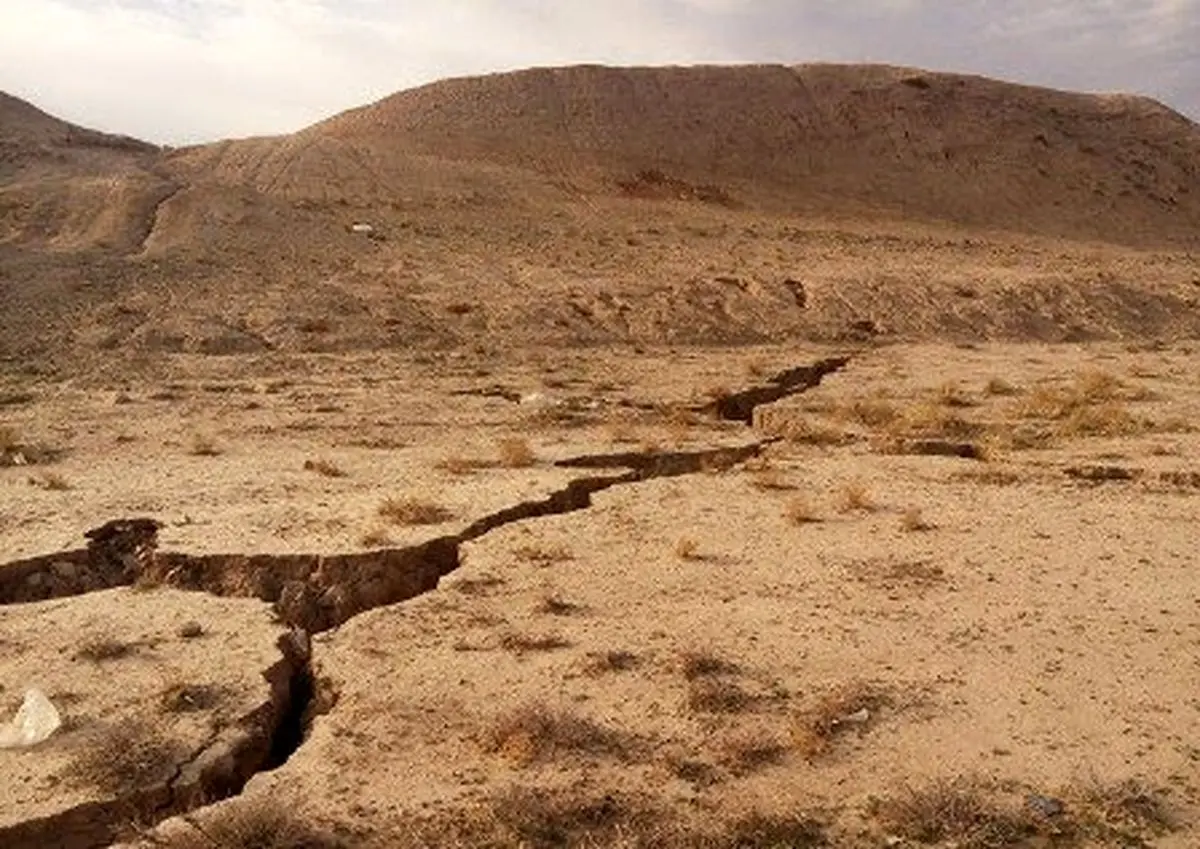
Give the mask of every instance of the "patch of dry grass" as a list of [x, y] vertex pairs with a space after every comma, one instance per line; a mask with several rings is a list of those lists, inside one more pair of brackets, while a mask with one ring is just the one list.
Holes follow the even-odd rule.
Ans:
[[493, 461], [470, 457], [455, 454], [444, 457], [435, 463], [435, 468], [456, 476], [466, 476], [482, 469], [491, 468], [497, 464]]
[[686, 706], [689, 711], [696, 713], [719, 714], [731, 714], [749, 711], [760, 701], [759, 697], [748, 691], [739, 682], [722, 678], [700, 678], [689, 682], [686, 700]]
[[940, 844], [951, 843], [964, 849], [999, 849], [1024, 845], [1039, 831], [1039, 823], [1031, 810], [1002, 804], [990, 795], [981, 782], [960, 779], [956, 781], [941, 781], [916, 789], [909, 789], [876, 805], [875, 817], [889, 833], [925, 844]]
[[718, 745], [717, 762], [735, 777], [742, 777], [781, 763], [786, 757], [790, 749], [789, 743], [778, 736], [762, 732], [738, 735], [721, 741]]
[[554, 564], [573, 560], [574, 556], [570, 549], [563, 545], [523, 545], [513, 551], [513, 555], [518, 559], [540, 567], [547, 567]]
[[536, 454], [526, 439], [518, 437], [511, 437], [500, 440], [497, 444], [497, 449], [500, 465], [506, 468], [527, 468], [536, 465], [538, 461]]
[[337, 478], [346, 477], [347, 473], [333, 462], [323, 459], [309, 459], [304, 462], [303, 469], [307, 471], [311, 471], [324, 477]]
[[892, 701], [889, 692], [881, 686], [867, 682], [855, 681], [834, 688], [823, 695], [812, 705], [797, 717], [793, 732], [793, 742], [796, 749], [806, 758], [813, 759], [829, 751], [838, 737], [852, 730], [863, 730], [869, 727], [879, 709]]
[[589, 675], [597, 675], [629, 671], [635, 668], [641, 664], [641, 659], [634, 653], [624, 650], [610, 650], [603, 652], [591, 653], [585, 667]]
[[29, 478], [29, 483], [32, 485], [48, 491], [67, 491], [73, 488], [70, 482], [62, 475], [58, 473], [42, 473], [44, 474]]
[[754, 471], [751, 481], [752, 486], [761, 491], [787, 491], [797, 489], [797, 484], [789, 477], [777, 468], [766, 467]]
[[137, 647], [136, 643], [132, 643], [110, 638], [101, 638], [87, 641], [81, 645], [75, 654], [75, 658], [95, 663], [99, 663], [123, 658], [133, 653]]
[[137, 722], [122, 721], [94, 732], [74, 744], [76, 753], [69, 770], [70, 781], [77, 786], [93, 788], [104, 796], [124, 796], [144, 789], [148, 789], [168, 780], [187, 756], [182, 746], [165, 738], [160, 732]]
[[563, 616], [569, 616], [581, 614], [586, 610], [583, 606], [565, 600], [557, 594], [546, 594], [535, 608], [535, 612], [546, 615]]
[[377, 512], [380, 517], [396, 525], [433, 525], [445, 523], [455, 518], [453, 511], [432, 501], [411, 497], [398, 498], [390, 497], [380, 504]]
[[1022, 390], [1018, 387], [999, 377], [993, 377], [988, 380], [983, 389], [984, 393], [990, 396], [1010, 397], [1020, 394]]
[[915, 507], [906, 509], [901, 517], [900, 524], [901, 529], [906, 532], [924, 532], [934, 530], [936, 526], [924, 518], [922, 509]]
[[872, 512], [877, 509], [877, 505], [869, 487], [862, 480], [854, 480], [848, 482], [841, 487], [838, 494], [838, 506], [840, 511], [845, 513], [854, 512]]
[[510, 633], [503, 636], [500, 641], [501, 648], [514, 654], [521, 655], [534, 652], [547, 652], [569, 648], [572, 643], [559, 635], [551, 634], [537, 635]]
[[387, 531], [381, 528], [376, 528], [366, 532], [360, 537], [359, 541], [360, 547], [372, 549], [385, 548], [392, 546], [394, 543]]
[[739, 665], [707, 650], [688, 652], [682, 655], [680, 670], [686, 680], [691, 681], [717, 676], [740, 674], [741, 670]]
[[821, 516], [809, 498], [796, 497], [789, 500], [785, 510], [785, 517], [791, 524], [800, 525], [822, 522]]
[[602, 726], [588, 718], [541, 704], [534, 704], [502, 717], [488, 731], [484, 739], [485, 748], [489, 751], [502, 754], [524, 765], [529, 765], [582, 754], [625, 762], [631, 760], [639, 747], [637, 739], [632, 734]]
[[682, 537], [676, 541], [674, 548], [675, 556], [679, 559], [687, 561], [699, 561], [705, 559], [703, 554], [700, 553], [699, 545], [698, 541], [690, 537]]
[[222, 805], [215, 814], [204, 817], [200, 828], [174, 830], [165, 838], [156, 835], [147, 847], [162, 849], [351, 849], [352, 845], [300, 818], [293, 809], [274, 800], [262, 799], [258, 800], [240, 800], [234, 805]]

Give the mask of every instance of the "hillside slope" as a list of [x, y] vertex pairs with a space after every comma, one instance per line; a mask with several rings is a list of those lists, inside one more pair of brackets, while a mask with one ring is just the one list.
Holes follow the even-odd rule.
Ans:
[[0, 364], [63, 357], [193, 351], [209, 353], [467, 345], [485, 351], [541, 344], [683, 343], [724, 344], [803, 338], [1074, 339], [1200, 335], [1200, 127], [1159, 104], [1137, 97], [1070, 94], [969, 77], [889, 67], [816, 65], [621, 69], [583, 66], [444, 81], [389, 97], [287, 136], [229, 141], [171, 151], [75, 128], [14, 99], [0, 100]]

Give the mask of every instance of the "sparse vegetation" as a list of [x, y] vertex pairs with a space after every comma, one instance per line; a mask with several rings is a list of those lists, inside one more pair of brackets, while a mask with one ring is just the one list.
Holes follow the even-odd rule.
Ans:
[[514, 633], [510, 633], [503, 636], [500, 641], [501, 648], [518, 655], [534, 652], [546, 652], [558, 650], [570, 647], [571, 643], [561, 636], [552, 634], [542, 635], [533, 635]]
[[29, 479], [30, 484], [49, 491], [67, 491], [73, 488], [69, 481], [62, 475], [58, 473], [45, 473]]
[[790, 748], [788, 743], [776, 736], [763, 733], [741, 734], [725, 740], [720, 744], [718, 758], [719, 763], [734, 776], [744, 776], [781, 763], [785, 758]]
[[304, 470], [314, 472], [322, 476], [333, 478], [339, 478], [347, 476], [347, 473], [333, 462], [323, 459], [309, 459], [304, 462], [303, 466]]
[[721, 678], [706, 678], [693, 679], [689, 684], [686, 705], [691, 712], [719, 714], [739, 713], [749, 710], [759, 699], [742, 687], [738, 682]]
[[452, 520], [456, 515], [447, 508], [431, 501], [411, 497], [399, 498], [391, 497], [382, 502], [378, 509], [378, 516], [392, 523], [399, 525], [430, 525], [441, 524]]
[[125, 642], [110, 638], [101, 638], [85, 642], [77, 651], [75, 655], [77, 659], [98, 663], [115, 660], [128, 656], [136, 650], [136, 644]]
[[788, 502], [785, 511], [785, 515], [788, 521], [796, 525], [801, 525], [820, 522], [821, 518], [815, 507], [808, 498], [800, 497], [795, 497]]
[[683, 654], [681, 665], [681, 672], [686, 680], [692, 681], [715, 676], [740, 674], [741, 670], [739, 665], [723, 658], [709, 651], [694, 651]]
[[235, 806], [223, 805], [217, 815], [204, 818], [202, 828], [180, 829], [173, 830], [168, 837], [155, 837], [151, 845], [157, 849], [351, 849], [352, 845], [298, 817], [293, 809], [270, 799], [240, 800]]
[[590, 654], [585, 670], [590, 674], [595, 675], [628, 671], [640, 665], [641, 660], [636, 654], [623, 650], [611, 650], [604, 652]]
[[517, 559], [542, 567], [547, 567], [555, 563], [570, 561], [575, 557], [568, 547], [562, 545], [550, 546], [526, 545], [515, 549], [513, 553]]
[[497, 451], [501, 465], [506, 468], [528, 468], [537, 464], [537, 456], [526, 439], [518, 437], [511, 437], [500, 440], [497, 444]]
[[76, 754], [70, 768], [66, 773], [75, 785], [93, 788], [105, 796], [122, 796], [155, 786], [168, 780], [188, 755], [181, 746], [168, 740], [152, 729], [137, 722], [124, 721], [119, 724], [103, 727], [75, 744]]
[[699, 552], [699, 544], [695, 539], [688, 537], [684, 537], [677, 540], [674, 549], [676, 557], [682, 560], [692, 561], [703, 559]]
[[877, 711], [891, 701], [887, 690], [875, 684], [858, 681], [836, 687], [823, 695], [811, 706], [797, 717], [793, 734], [794, 745], [803, 756], [810, 759], [818, 757], [830, 749], [837, 737], [851, 730], [868, 728]]
[[577, 615], [585, 609], [580, 605], [565, 600], [555, 594], [546, 594], [535, 608], [535, 612], [548, 615], [561, 616]]
[[985, 394], [992, 396], [1014, 396], [1020, 394], [1021, 390], [1017, 387], [1002, 378], [996, 377], [991, 377], [985, 385], [984, 390]]
[[589, 719], [566, 711], [552, 709], [541, 703], [517, 711], [501, 718], [485, 737], [485, 747], [490, 751], [500, 753], [525, 765], [553, 760], [561, 757], [583, 754], [623, 761], [631, 760], [638, 747], [636, 738], [629, 733], [604, 727]]
[[902, 515], [900, 522], [901, 529], [906, 532], [923, 532], [933, 530], [935, 526], [924, 518], [923, 511], [919, 508], [913, 507], [906, 510]]
[[506, 584], [504, 579], [494, 575], [488, 574], [473, 578], [462, 578], [455, 581], [449, 588], [464, 595], [476, 596], [487, 595], [497, 588]]
[[839, 492], [839, 509], [843, 512], [872, 512], [878, 508], [868, 486], [862, 480], [855, 480], [846, 483]]
[[495, 462], [478, 458], [468, 457], [456, 454], [444, 457], [435, 464], [435, 468], [453, 475], [460, 476], [470, 475], [479, 470], [493, 467]]
[[366, 532], [360, 537], [359, 542], [360, 546], [364, 548], [385, 548], [393, 545], [393, 541], [385, 529], [379, 528], [375, 528]]
[[797, 484], [778, 469], [772, 468], [764, 468], [755, 472], [751, 484], [756, 488], [763, 491], [785, 491], [797, 489]]

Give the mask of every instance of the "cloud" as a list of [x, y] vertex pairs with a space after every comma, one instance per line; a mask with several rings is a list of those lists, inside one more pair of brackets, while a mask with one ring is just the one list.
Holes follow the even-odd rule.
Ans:
[[555, 2], [548, 0], [334, 0], [6, 0], [0, 35], [0, 87], [75, 122], [172, 143], [291, 130], [402, 88], [442, 77], [538, 65], [590, 62], [625, 64], [760, 61], [881, 61], [987, 74], [1034, 83], [1088, 90], [1131, 90], [1156, 96], [1198, 118], [1200, 112], [1200, 0], [1009, 0], [1005, 2], [908, 0], [611, 0], [604, 4]]

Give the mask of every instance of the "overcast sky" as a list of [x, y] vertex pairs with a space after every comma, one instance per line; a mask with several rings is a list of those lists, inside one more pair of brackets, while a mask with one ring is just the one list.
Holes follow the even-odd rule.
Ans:
[[0, 0], [0, 88], [76, 123], [172, 144], [295, 130], [331, 114], [436, 78], [532, 66], [589, 62], [613, 64], [670, 64], [746, 62], [874, 61], [977, 73], [1062, 88], [1147, 93], [1200, 120], [1200, 0], [604, 0], [120, 0]]

